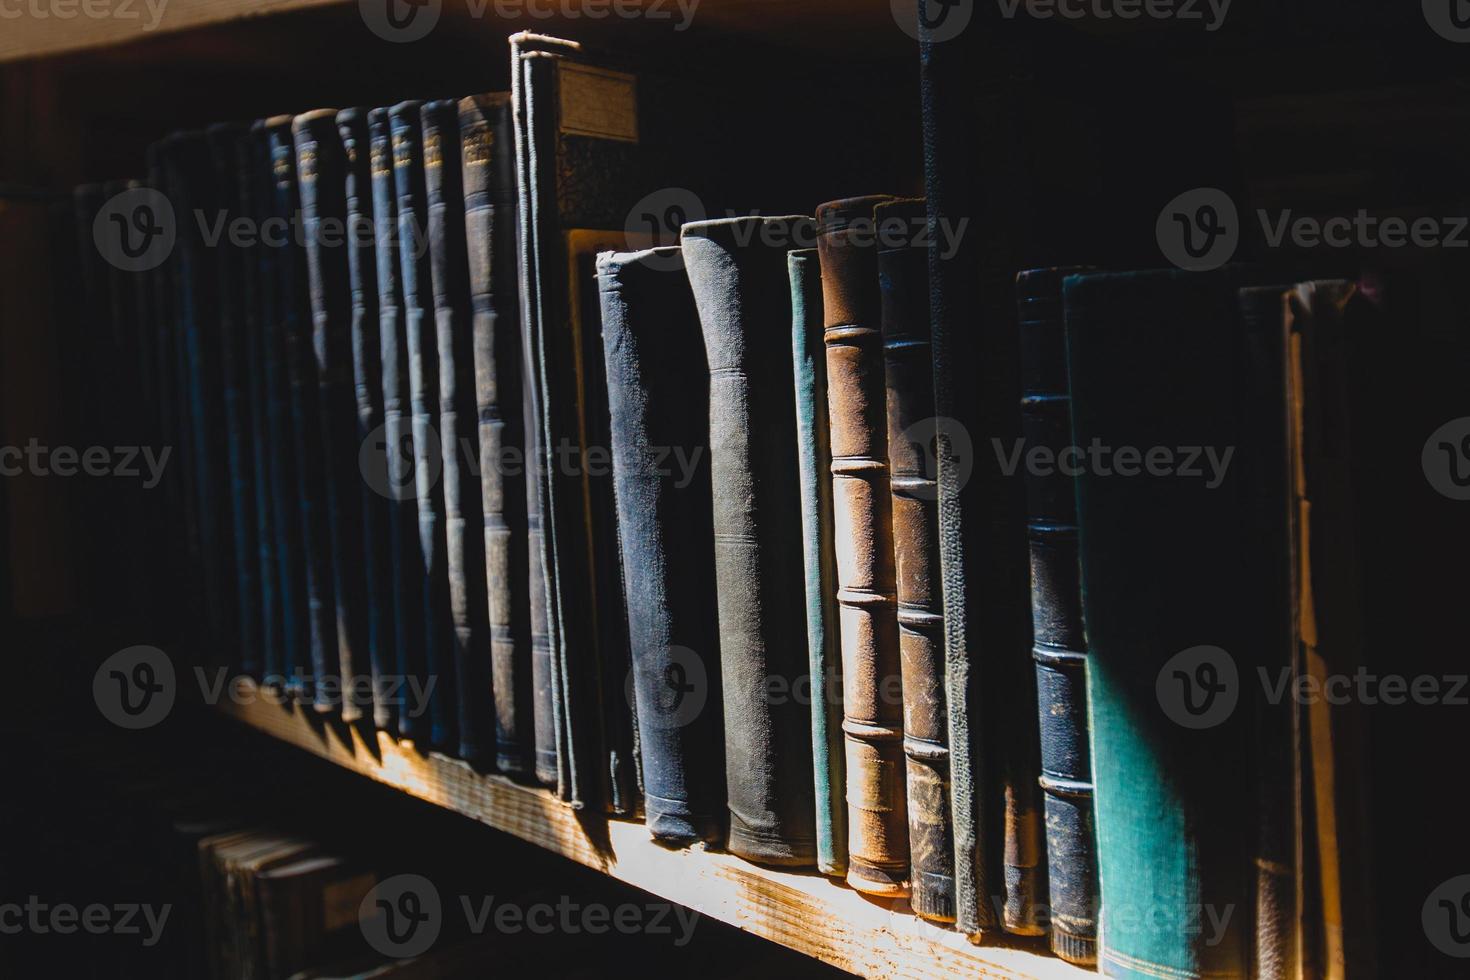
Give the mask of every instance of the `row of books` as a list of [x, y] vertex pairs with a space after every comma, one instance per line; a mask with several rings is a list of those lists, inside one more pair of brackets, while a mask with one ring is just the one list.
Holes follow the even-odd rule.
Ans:
[[[314, 113], [174, 135], [153, 147], [149, 179], [179, 217], [174, 253], [136, 286], [139, 315], [98, 315], [145, 371], [141, 412], [185, 449], [176, 492], [208, 631], [245, 673], [283, 686], [306, 704], [551, 788], [571, 807], [635, 818], [671, 847], [703, 842], [767, 865], [814, 868], [970, 934], [1048, 935], [1057, 954], [1115, 975], [1291, 975], [1298, 961], [1342, 960], [1351, 805], [1355, 782], [1332, 750], [1341, 718], [1270, 700], [1250, 680], [1258, 670], [1351, 669], [1351, 646], [1324, 653], [1308, 625], [1353, 608], [1352, 583], [1303, 543], [1328, 542], [1350, 564], [1357, 513], [1338, 487], [1346, 452], [1335, 430], [1353, 338], [1376, 313], [1357, 283], [1256, 271], [1102, 273], [1079, 267], [1017, 273], [988, 231], [943, 237], [994, 206], [965, 167], [974, 135], [945, 130], [944, 60], [926, 59], [927, 200], [881, 195], [833, 200], [808, 215], [686, 221], [674, 246], [628, 231], [618, 203], [641, 195], [638, 81], [564, 41], [520, 34], [511, 40], [512, 93]], [[207, 242], [196, 212], [302, 224], [285, 246]], [[90, 233], [106, 193], [78, 191], [85, 282], [101, 280]], [[329, 225], [371, 231], [328, 241]]]

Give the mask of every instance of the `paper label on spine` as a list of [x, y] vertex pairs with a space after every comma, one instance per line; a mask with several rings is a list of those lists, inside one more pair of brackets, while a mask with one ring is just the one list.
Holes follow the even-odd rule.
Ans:
[[560, 67], [559, 81], [560, 101], [560, 133], [634, 142], [638, 141], [636, 78], [629, 74], [564, 63]]

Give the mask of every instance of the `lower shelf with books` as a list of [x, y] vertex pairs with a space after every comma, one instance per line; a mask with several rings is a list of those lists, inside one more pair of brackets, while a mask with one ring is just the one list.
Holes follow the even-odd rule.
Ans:
[[814, 873], [793, 873], [759, 867], [728, 854], [700, 849], [670, 850], [651, 841], [642, 823], [585, 816], [568, 808], [546, 790], [521, 785], [499, 775], [480, 773], [465, 763], [436, 753], [425, 754], [386, 733], [314, 716], [297, 705], [281, 705], [265, 697], [226, 699], [219, 709], [227, 716], [338, 765], [503, 831], [705, 915], [854, 973], [871, 978], [1014, 978], [1018, 980], [1072, 980], [1097, 975], [1051, 956], [1039, 945], [972, 945], [964, 936], [918, 919], [904, 904], [870, 899], [833, 880]]

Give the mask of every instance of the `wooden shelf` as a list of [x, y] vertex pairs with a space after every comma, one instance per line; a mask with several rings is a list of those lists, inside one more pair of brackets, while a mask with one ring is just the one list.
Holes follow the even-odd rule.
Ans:
[[260, 696], [223, 700], [220, 710], [231, 718], [334, 763], [508, 833], [666, 899], [851, 972], [873, 978], [1015, 978], [1019, 980], [1079, 980], [1097, 975], [1050, 956], [1038, 944], [974, 945], [954, 932], [917, 919], [901, 904], [870, 900], [823, 875], [791, 873], [758, 867], [728, 854], [701, 849], [671, 850], [653, 843], [642, 823], [580, 816], [542, 789], [523, 786], [501, 776], [481, 774], [465, 763], [436, 753], [422, 754], [411, 743], [377, 732], [321, 718]]

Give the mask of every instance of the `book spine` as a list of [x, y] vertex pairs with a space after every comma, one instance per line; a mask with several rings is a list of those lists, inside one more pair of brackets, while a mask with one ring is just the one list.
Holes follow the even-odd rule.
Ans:
[[475, 397], [477, 403], [486, 578], [488, 582], [493, 691], [495, 701], [497, 769], [516, 776], [531, 774], [534, 738], [529, 587], [526, 524], [526, 487], [518, 470], [524, 459], [524, 421], [522, 413], [521, 355], [516, 259], [516, 227], [513, 138], [509, 95], [474, 96], [460, 101], [459, 112], [474, 347]]
[[458, 709], [459, 754], [463, 759], [478, 761], [493, 756], [493, 707], [488, 602], [479, 475], [480, 461], [475, 390], [474, 340], [469, 311], [469, 274], [466, 247], [465, 212], [457, 102], [446, 100], [425, 103], [421, 113], [432, 288], [439, 368], [439, 412], [445, 537]]
[[515, 208], [518, 233], [516, 259], [520, 304], [520, 326], [522, 357], [522, 406], [524, 427], [528, 573], [531, 641], [532, 709], [535, 740], [534, 767], [535, 779], [545, 785], [559, 787], [563, 782], [560, 715], [550, 624], [549, 544], [544, 527], [545, 506], [542, 497], [544, 442], [542, 431], [539, 362], [536, 355], [535, 276], [536, 263], [535, 226], [532, 208], [530, 107], [527, 102], [534, 59], [525, 58], [518, 39], [512, 37], [512, 124], [515, 182]]
[[389, 110], [375, 107], [368, 115], [379, 325], [379, 365], [381, 370], [384, 456], [380, 482], [387, 500], [388, 586], [392, 604], [391, 662], [401, 694], [397, 706], [397, 733], [415, 741], [428, 739], [429, 706], [418, 699], [428, 680], [424, 657], [423, 575], [418, 542], [414, 452], [409, 394], [409, 360], [402, 284], [400, 277], [401, 250], [415, 248], [415, 239], [401, 240], [394, 180], [394, 154]]
[[789, 556], [802, 531], [794, 383], [790, 345], [792, 314], [785, 242], [812, 242], [810, 217], [754, 217], [685, 223], [680, 234], [683, 255], [700, 318], [710, 376], [710, 456], [725, 744], [726, 793], [730, 813], [729, 850], [759, 864], [813, 866], [817, 857], [810, 712], [805, 698], [792, 696], [792, 684], [807, 674], [804, 568]]
[[304, 478], [296, 451], [292, 358], [298, 353], [291, 331], [299, 331], [299, 307], [304, 298], [300, 284], [302, 256], [295, 231], [294, 149], [289, 138], [289, 117], [258, 121], [255, 128], [267, 218], [262, 227], [262, 290], [266, 308], [263, 333], [267, 418], [272, 455], [271, 492], [282, 599], [283, 646], [277, 681], [283, 689], [301, 694], [303, 680], [312, 669], [317, 614], [312, 605], [313, 588], [308, 573], [308, 534], [303, 529]]
[[274, 216], [285, 223], [285, 243], [278, 261], [279, 333], [287, 396], [286, 429], [289, 435], [290, 469], [294, 470], [295, 507], [282, 528], [282, 543], [289, 543], [291, 529], [299, 533], [306, 604], [307, 658], [288, 666], [287, 690], [328, 710], [330, 692], [317, 692], [316, 680], [330, 675], [338, 643], [329, 538], [325, 525], [325, 489], [316, 379], [307, 319], [311, 316], [306, 255], [302, 239], [301, 202], [291, 118], [283, 116], [267, 120], [275, 188]]
[[[984, 26], [946, 38], [953, 19], [920, 19], [920, 86], [929, 234], [931, 337], [938, 438], [939, 538], [945, 633], [945, 663], [956, 881], [956, 930], [974, 936], [1002, 929], [1027, 936], [1044, 934], [1045, 886], [1037, 735], [1034, 717], [1023, 481], [1003, 467], [994, 446], [1013, 446], [1020, 437], [1014, 294], [1015, 257], [1029, 232], [1029, 174], [1014, 150], [1026, 142], [1018, 137], [1029, 34], [994, 12], [976, 11], [989, 19]], [[1035, 247], [1055, 250], [1053, 241]]]
[[[226, 445], [222, 408], [217, 397], [221, 391], [218, 342], [218, 281], [212, 256], [194, 222], [181, 222], [177, 267], [175, 306], [182, 344], [180, 365], [192, 463], [192, 484], [203, 577], [205, 635], [213, 647], [233, 635], [233, 621], [239, 607], [229, 583], [234, 563], [230, 553], [231, 533], [225, 518], [231, 511], [223, 496], [228, 493], [228, 467], [223, 449]], [[164, 157], [174, 214], [192, 215], [197, 209], [212, 215], [218, 208], [209, 147], [202, 133], [181, 133], [167, 139]]]
[[[317, 387], [318, 428], [324, 453], [323, 467], [332, 588], [337, 629], [335, 675], [343, 720], [357, 721], [371, 701], [360, 692], [357, 679], [367, 660], [365, 583], [363, 573], [361, 502], [352, 372], [351, 301], [347, 256], [341, 234], [346, 225], [346, 164], [340, 137], [335, 126], [335, 110], [319, 110], [297, 116], [292, 125], [298, 170], [312, 314], [312, 346]], [[333, 710], [331, 692], [318, 692], [317, 710]]]
[[848, 810], [848, 884], [870, 895], [904, 895], [909, 872], [901, 684], [882, 346], [876, 241], [862, 227], [871, 227], [873, 207], [889, 198], [866, 197], [830, 202], [817, 208], [817, 239], [822, 272], [831, 446], [831, 463], [841, 643], [843, 647], [843, 688]]
[[[217, 320], [206, 329], [218, 330], [215, 340], [224, 432], [235, 602], [231, 623], [234, 633], [230, 643], [238, 648], [242, 671], [257, 674], [260, 645], [260, 572], [254, 522], [253, 479], [250, 462], [251, 452], [248, 435], [249, 406], [245, 396], [243, 328], [243, 281], [244, 257], [241, 250], [226, 233], [209, 250], [218, 284]], [[237, 145], [245, 132], [235, 124], [216, 124], [207, 130], [216, 196], [214, 217], [232, 221], [242, 216], [236, 176]]]
[[418, 531], [417, 567], [422, 570], [421, 587], [424, 629], [425, 669], [433, 687], [429, 699], [430, 743], [443, 749], [457, 744], [457, 702], [455, 697], [453, 647], [444, 520], [444, 501], [440, 479], [443, 467], [438, 415], [439, 393], [439, 357], [432, 305], [432, 274], [429, 267], [428, 216], [420, 110], [421, 102], [404, 102], [391, 107], [390, 120], [400, 247], [400, 275], [403, 294]]
[[559, 130], [556, 114], [560, 54], [537, 50], [526, 51], [512, 38], [512, 83], [517, 169], [517, 208], [521, 223], [520, 268], [523, 334], [538, 435], [534, 467], [543, 544], [547, 634], [551, 659], [551, 701], [556, 741], [558, 796], [576, 809], [601, 799], [608, 775], [597, 760], [603, 755], [594, 634], [588, 628], [590, 558], [584, 496], [578, 508], [572, 503], [581, 486], [580, 474], [569, 474], [556, 454], [562, 440], [572, 437], [581, 420], [577, 418], [576, 350], [568, 349], [569, 263], [556, 197]]
[[[390, 501], [381, 482], [368, 479], [366, 473], [386, 474], [387, 460], [383, 435], [384, 413], [376, 248], [373, 213], [371, 144], [366, 109], [356, 108], [340, 111], [335, 119], [344, 157], [345, 229], [351, 302], [350, 330], [356, 427], [351, 445], [357, 449], [358, 478], [355, 483], [360, 500], [362, 568], [366, 595], [365, 636], [371, 680], [373, 720], [376, 727], [387, 731], [395, 725], [392, 701], [400, 697], [402, 686], [392, 678], [395, 670], [393, 606], [391, 599], [388, 516]], [[352, 493], [354, 482], [344, 483], [344, 493]]]
[[925, 225], [925, 202], [911, 199], [879, 204], [873, 210], [879, 248], [877, 258], [887, 397], [887, 441], [892, 498], [900, 657], [903, 696], [909, 840], [912, 866], [912, 904], [918, 915], [943, 923], [954, 920], [954, 870], [943, 659], [943, 617], [938, 548], [937, 486], [930, 461], [938, 431], [934, 411], [926, 252], [920, 243], [920, 231]]
[[788, 269], [792, 298], [792, 331], [802, 512], [808, 654], [816, 802], [817, 864], [822, 873], [842, 878], [847, 872], [847, 816], [844, 796], [845, 780], [844, 738], [842, 732], [841, 674], [830, 457], [830, 434], [821, 278], [818, 254], [814, 248], [788, 252]]
[[[1073, 479], [1057, 468], [1046, 474], [1027, 470], [1027, 527], [1030, 555], [1033, 634], [1046, 832], [1052, 951], [1070, 962], [1089, 965], [1096, 961], [1097, 879], [1086, 687], [1086, 652], [1078, 575], [1078, 535]], [[1017, 280], [1022, 382], [1022, 435], [1026, 447], [1042, 446], [1058, 460], [1073, 444], [1062, 303], [1062, 279], [1083, 270], [1060, 268], [1023, 272]]]
[[[272, 456], [267, 419], [267, 391], [265, 382], [263, 333], [268, 319], [267, 296], [274, 296], [264, 280], [266, 267], [261, 254], [266, 248], [257, 235], [244, 251], [243, 349], [243, 397], [248, 406], [247, 421], [254, 532], [260, 580], [260, 678], [279, 676], [282, 659], [282, 597], [271, 491]], [[252, 125], [236, 143], [235, 174], [243, 212], [259, 230], [266, 216], [268, 188], [261, 179], [260, 131]]]
[[611, 425], [610, 442], [632, 661], [632, 687], [644, 779], [645, 822], [654, 838], [675, 845], [722, 839], [724, 793], [718, 702], [719, 643], [715, 599], [712, 506], [708, 453], [709, 425], [709, 379], [698, 315], [677, 246], [635, 253], [602, 253], [596, 262]]

